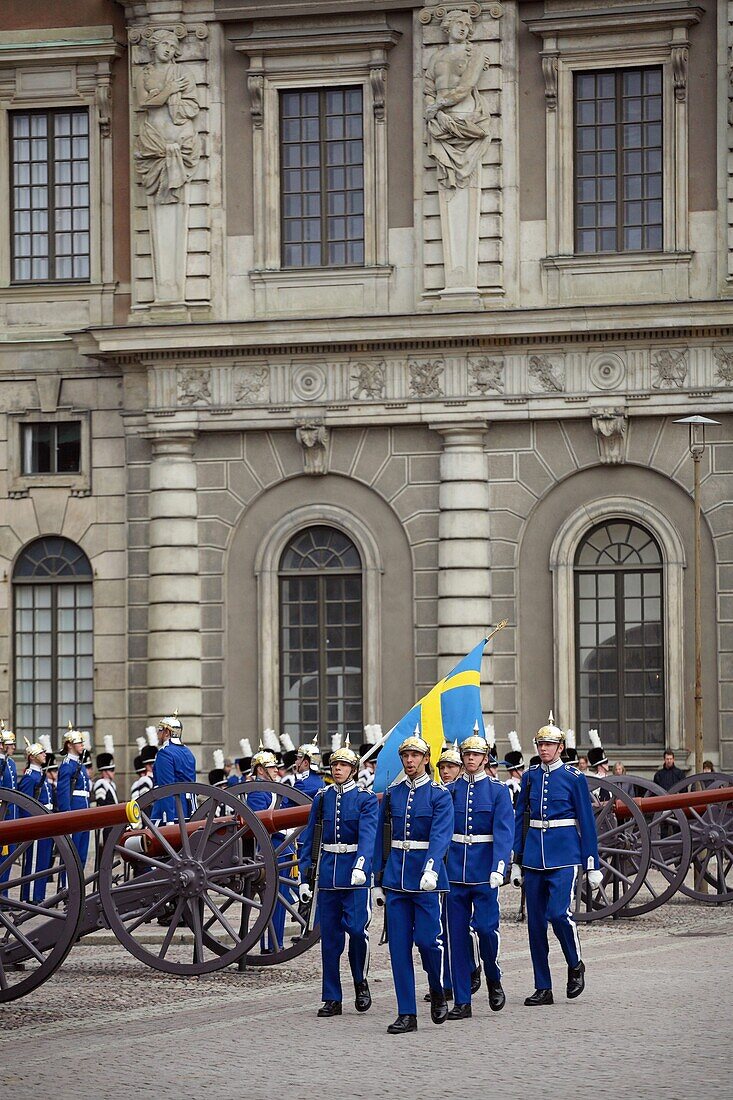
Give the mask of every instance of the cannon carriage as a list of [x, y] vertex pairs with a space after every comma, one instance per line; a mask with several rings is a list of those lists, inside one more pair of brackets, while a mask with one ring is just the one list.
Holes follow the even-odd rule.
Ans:
[[[78, 938], [108, 928], [134, 957], [156, 970], [179, 975], [202, 975], [234, 965], [272, 966], [300, 955], [318, 942], [319, 934], [297, 904], [297, 838], [307, 822], [310, 799], [285, 784], [260, 782], [221, 789], [198, 783], [178, 784], [148, 792], [138, 802], [54, 815], [20, 792], [3, 791], [0, 803], [0, 1003], [30, 994], [60, 967]], [[665, 793], [647, 780], [628, 775], [619, 782], [589, 776], [604, 880], [593, 892], [585, 881], [577, 896], [576, 917], [583, 921], [635, 916], [650, 912], [680, 891], [700, 902], [723, 904], [733, 900], [733, 777], [717, 772], [687, 779], [680, 790]], [[108, 829], [97, 871], [85, 876], [71, 839], [73, 832]], [[150, 817], [154, 800], [173, 797], [179, 820], [162, 826]], [[275, 936], [275, 910], [282, 905], [295, 933], [280, 945]], [[245, 797], [255, 787], [274, 795], [272, 809], [254, 812]], [[38, 870], [32, 861], [35, 842], [52, 841], [51, 860]]]

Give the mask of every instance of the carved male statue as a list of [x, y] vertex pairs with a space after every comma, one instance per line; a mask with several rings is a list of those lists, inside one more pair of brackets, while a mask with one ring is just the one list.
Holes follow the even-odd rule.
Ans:
[[452, 10], [446, 13], [441, 25], [448, 37], [448, 44], [438, 49], [429, 61], [425, 75], [425, 114], [429, 136], [428, 151], [437, 163], [439, 184], [446, 189], [463, 188], [469, 185], [480, 163], [490, 136], [491, 120], [477, 86], [486, 62], [484, 54], [469, 42], [473, 28], [471, 16], [466, 11]]
[[178, 37], [173, 29], [159, 28], [151, 33], [148, 40], [154, 59], [140, 70], [135, 81], [137, 106], [147, 114], [140, 127], [134, 150], [137, 169], [146, 192], [155, 202], [163, 204], [179, 202], [181, 189], [194, 173], [200, 157], [200, 143], [193, 120], [200, 111], [195, 80], [174, 60], [181, 55]]

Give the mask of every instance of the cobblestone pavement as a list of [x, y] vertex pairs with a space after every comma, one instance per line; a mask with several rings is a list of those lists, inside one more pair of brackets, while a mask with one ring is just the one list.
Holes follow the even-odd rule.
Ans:
[[[407, 1098], [537, 1098], [633, 1097], [696, 1100], [733, 1095], [730, 1062], [733, 991], [733, 908], [705, 907], [680, 899], [645, 917], [585, 926], [580, 930], [588, 972], [586, 993], [574, 1003], [564, 999], [564, 968], [558, 948], [552, 950], [558, 997], [553, 1008], [529, 1010], [521, 1002], [532, 986], [525, 925], [514, 922], [515, 893], [504, 889], [502, 948], [507, 1005], [501, 1014], [490, 1013], [483, 988], [475, 999], [473, 1020], [434, 1027], [421, 1003], [418, 1034], [391, 1038], [384, 1030], [396, 1013], [386, 948], [374, 948], [371, 975], [374, 1006], [364, 1017], [355, 1014], [347, 981], [344, 1017], [319, 1021], [319, 949], [278, 969], [229, 970], [199, 979], [177, 979], [146, 969], [104, 933], [75, 947], [60, 972], [29, 998], [0, 1007], [0, 1095], [5, 1100], [106, 1100], [113, 1097], [212, 1098], [219, 1100], [346, 1100], [398, 1095]], [[382, 918], [374, 920], [373, 938], [378, 940]]]

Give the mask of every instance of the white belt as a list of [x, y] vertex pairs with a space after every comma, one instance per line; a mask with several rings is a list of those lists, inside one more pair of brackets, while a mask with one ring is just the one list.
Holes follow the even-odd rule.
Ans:
[[358, 845], [354, 844], [338, 843], [322, 845], [323, 851], [328, 853], [339, 854], [354, 853], [358, 851]]
[[72, 793], [72, 797], [82, 797], [88, 799], [90, 795], [89, 791], [81, 790], [74, 790]]
[[462, 834], [454, 833], [451, 839], [452, 841], [466, 845], [470, 845], [474, 843], [485, 843], [494, 842], [493, 834]]
[[392, 840], [391, 845], [392, 849], [398, 849], [406, 851], [413, 850], [429, 850], [429, 842], [425, 841], [405, 840]]
[[573, 827], [578, 825], [576, 819], [555, 819], [551, 820], [530, 820], [530, 828], [546, 830], [551, 828], [568, 827]]

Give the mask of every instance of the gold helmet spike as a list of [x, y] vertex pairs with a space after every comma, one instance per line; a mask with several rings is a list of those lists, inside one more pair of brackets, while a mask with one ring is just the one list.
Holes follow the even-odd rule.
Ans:
[[445, 745], [437, 762], [439, 766], [442, 763], [450, 763], [460, 766], [462, 762], [457, 740], [455, 740], [452, 745], [448, 744]]
[[461, 757], [464, 753], [471, 752], [477, 752], [488, 756], [489, 752], [489, 745], [485, 738], [476, 733], [472, 733], [469, 737], [465, 738], [461, 743], [460, 747]]
[[347, 763], [354, 769], [358, 768], [359, 760], [357, 753], [352, 750], [350, 746], [350, 739], [348, 734], [346, 734], [344, 742], [338, 749], [333, 750], [329, 758], [329, 767], [336, 763]]
[[44, 745], [39, 742], [31, 743], [24, 735], [24, 740], [26, 748], [26, 753], [28, 757], [39, 755], [46, 752]]
[[540, 728], [534, 740], [536, 745], [542, 742], [561, 744], [565, 743], [565, 732], [555, 725], [554, 718], [552, 710], [550, 710], [547, 724]]
[[273, 767], [277, 767], [277, 760], [273, 753], [269, 750], [264, 749], [260, 741], [258, 752], [252, 757], [251, 766], [253, 772], [259, 766], [266, 768]]
[[425, 756], [429, 757], [430, 753], [430, 745], [420, 736], [419, 726], [416, 725], [416, 731], [401, 743], [398, 750], [400, 757], [404, 752], [411, 751], [416, 751], [421, 753]]

